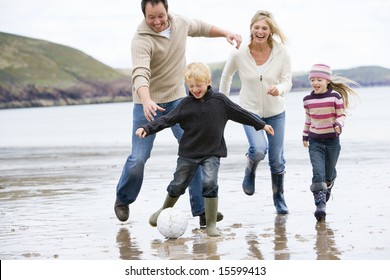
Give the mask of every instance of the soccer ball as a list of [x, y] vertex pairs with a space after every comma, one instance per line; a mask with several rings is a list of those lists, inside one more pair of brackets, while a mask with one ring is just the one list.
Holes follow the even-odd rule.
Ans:
[[188, 223], [188, 219], [184, 212], [178, 209], [170, 207], [163, 210], [159, 215], [157, 221], [157, 228], [161, 234], [167, 238], [175, 239], [183, 235], [187, 228]]

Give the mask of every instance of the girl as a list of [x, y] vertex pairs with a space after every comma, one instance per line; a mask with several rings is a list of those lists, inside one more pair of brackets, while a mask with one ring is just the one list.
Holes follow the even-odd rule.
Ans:
[[357, 85], [357, 83], [349, 79], [342, 77], [332, 77], [332, 71], [329, 66], [322, 64], [314, 64], [309, 74], [310, 82], [313, 90], [309, 95], [305, 96], [303, 100], [306, 116], [303, 132], [303, 146], [309, 148], [309, 154], [313, 172], [312, 183], [310, 188], [313, 193], [316, 209], [314, 214], [318, 222], [325, 220], [326, 212], [326, 203], [329, 199], [334, 182], [337, 174], [336, 165], [341, 149], [339, 139], [346, 116], [345, 109], [349, 106], [351, 94], [357, 94], [346, 83]]

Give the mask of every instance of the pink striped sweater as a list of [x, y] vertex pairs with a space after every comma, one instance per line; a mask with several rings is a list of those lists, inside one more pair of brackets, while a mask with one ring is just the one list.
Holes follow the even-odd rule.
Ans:
[[321, 94], [315, 94], [313, 91], [303, 99], [303, 103], [306, 114], [305, 124], [303, 131], [303, 141], [308, 141], [309, 138], [317, 139], [330, 138], [334, 138], [338, 136], [333, 127], [337, 124], [340, 128], [340, 132], [344, 124], [346, 116], [344, 108], [344, 103], [341, 95], [335, 91], [329, 86], [328, 92]]

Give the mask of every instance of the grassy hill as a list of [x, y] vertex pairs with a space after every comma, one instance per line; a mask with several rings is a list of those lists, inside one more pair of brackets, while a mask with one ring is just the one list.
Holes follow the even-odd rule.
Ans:
[[131, 80], [129, 76], [117, 71], [76, 49], [42, 40], [34, 39], [0, 32], [0, 108], [59, 105], [78, 104], [131, 100]]
[[[7, 108], [81, 104], [132, 101], [130, 69], [113, 69], [78, 50], [70, 47], [41, 40], [0, 32], [0, 108]], [[363, 66], [351, 69], [333, 70], [334, 74], [339, 74], [359, 82], [363, 86], [390, 86], [390, 69], [376, 66]], [[307, 73], [294, 73], [293, 78], [293, 90], [307, 90], [310, 86]], [[221, 76], [225, 62], [209, 63], [212, 73], [212, 81], [214, 88], [218, 89]], [[231, 88], [232, 93], [240, 91], [240, 81], [236, 72]]]

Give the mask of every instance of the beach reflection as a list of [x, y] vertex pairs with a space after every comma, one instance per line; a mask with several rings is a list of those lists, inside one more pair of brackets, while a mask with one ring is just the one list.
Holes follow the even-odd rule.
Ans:
[[190, 241], [186, 238], [179, 238], [175, 239], [166, 239], [162, 241], [158, 239], [152, 241], [151, 243], [151, 247], [153, 250], [153, 255], [154, 255], [160, 259], [169, 259], [173, 260], [186, 259], [191, 259], [192, 255], [189, 253], [189, 249], [186, 243], [186, 242]]
[[275, 216], [274, 227], [274, 259], [277, 260], [289, 260], [290, 258], [290, 254], [287, 246], [286, 225], [286, 220], [287, 222], [288, 215], [277, 215]]
[[246, 239], [249, 246], [249, 252], [251, 253], [248, 255], [259, 260], [264, 260], [264, 257], [259, 247], [260, 247], [260, 243], [258, 240], [258, 236], [255, 234], [250, 234], [246, 236]]
[[143, 253], [139, 248], [136, 242], [132, 241], [130, 235], [130, 234], [127, 228], [122, 227], [118, 232], [116, 239], [116, 241], [118, 245], [120, 255], [120, 259], [127, 260], [140, 260]]
[[315, 226], [317, 233], [316, 241], [314, 249], [315, 249], [317, 256], [317, 260], [339, 260], [341, 255], [341, 254], [337, 247], [336, 248], [334, 233], [333, 231], [326, 222], [317, 222]]
[[210, 237], [200, 240], [202, 242], [194, 242], [193, 245], [193, 252], [194, 259], [203, 260], [220, 260], [220, 256], [217, 252], [217, 238], [208, 238]]

